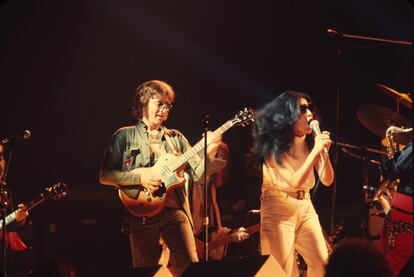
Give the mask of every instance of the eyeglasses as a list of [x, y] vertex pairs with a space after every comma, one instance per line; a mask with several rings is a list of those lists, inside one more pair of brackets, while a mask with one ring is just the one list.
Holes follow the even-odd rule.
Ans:
[[305, 114], [307, 111], [308, 108], [311, 112], [314, 112], [314, 108], [315, 108], [313, 103], [308, 103], [310, 104], [301, 104], [299, 105], [299, 109], [302, 114]]
[[163, 103], [159, 101], [155, 102], [153, 102], [156, 106], [157, 104], [158, 109], [161, 110], [166, 109], [164, 110], [169, 111], [171, 110], [173, 105], [169, 103]]

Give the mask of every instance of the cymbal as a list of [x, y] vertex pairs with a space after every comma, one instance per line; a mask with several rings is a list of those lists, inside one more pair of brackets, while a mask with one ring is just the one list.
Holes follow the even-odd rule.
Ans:
[[412, 102], [413, 103], [409, 93], [402, 93], [395, 90], [382, 84], [378, 83], [375, 84], [375, 85], [378, 89], [382, 91], [398, 102], [411, 109], [413, 108]]
[[[377, 105], [371, 104], [360, 106], [357, 110], [357, 116], [360, 122], [369, 130], [373, 133], [377, 135], [381, 138], [383, 138], [388, 127], [393, 126], [406, 128], [410, 128], [412, 126], [410, 121], [401, 115], [388, 108]], [[408, 144], [411, 140], [411, 133], [399, 133], [394, 135], [394, 139], [396, 143], [403, 144]]]

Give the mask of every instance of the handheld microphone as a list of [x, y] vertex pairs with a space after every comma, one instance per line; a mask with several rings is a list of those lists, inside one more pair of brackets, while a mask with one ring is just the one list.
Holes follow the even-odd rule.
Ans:
[[18, 140], [22, 140], [29, 139], [31, 136], [31, 132], [29, 130], [25, 130], [22, 132], [4, 139], [2, 139], [0, 140], [0, 144], [5, 144], [13, 142]]
[[325, 33], [336, 35], [339, 33], [334, 29], [329, 28], [325, 30], [327, 32]]
[[250, 211], [249, 209], [248, 214], [260, 214], [261, 210], [255, 209], [251, 210]]
[[331, 28], [326, 28], [328, 29], [325, 29], [326, 34], [328, 37], [337, 38], [342, 36], [344, 34], [336, 30]]
[[[310, 129], [311, 128], [315, 135], [320, 135], [322, 134], [320, 129], [318, 120], [315, 119], [309, 122]], [[328, 153], [328, 151], [326, 147], [324, 147], [324, 152], [327, 153]]]

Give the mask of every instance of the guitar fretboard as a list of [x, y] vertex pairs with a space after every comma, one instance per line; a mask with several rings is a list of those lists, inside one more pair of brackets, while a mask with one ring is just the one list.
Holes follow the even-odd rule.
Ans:
[[[46, 198], [43, 193], [42, 193], [34, 199], [26, 204], [26, 210], [29, 210], [33, 208], [39, 204], [46, 200]], [[16, 220], [16, 215], [18, 211], [19, 210], [15, 210], [15, 211], [6, 216], [5, 220], [6, 224], [6, 226], [15, 220]], [[2, 225], [3, 221], [1, 219], [0, 221], [0, 230], [2, 229]]]
[[[16, 219], [16, 216], [17, 210], [11, 213], [12, 214], [7, 215], [5, 219], [6, 225], [6, 226], [12, 222]], [[2, 230], [3, 224], [2, 225], [3, 221], [4, 220], [0, 220], [0, 230]]]
[[[172, 172], [176, 171], [179, 168], [195, 155], [205, 148], [205, 144], [204, 140], [201, 140], [197, 143], [178, 158], [171, 163], [168, 167], [168, 169]], [[229, 129], [234, 125], [233, 121], [229, 120], [218, 128], [212, 134], [208, 136], [207, 140], [207, 144], [209, 144]]]

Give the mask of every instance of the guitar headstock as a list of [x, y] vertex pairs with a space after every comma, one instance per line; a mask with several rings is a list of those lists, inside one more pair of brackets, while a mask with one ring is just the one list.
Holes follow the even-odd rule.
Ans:
[[232, 121], [233, 125], [239, 125], [244, 127], [248, 125], [253, 122], [255, 118], [254, 114], [254, 110], [246, 107], [242, 110], [236, 113], [234, 117], [231, 121]]
[[67, 196], [68, 190], [66, 184], [63, 183], [63, 182], [59, 182], [45, 188], [46, 193], [45, 197], [45, 198], [49, 198], [58, 199]]

